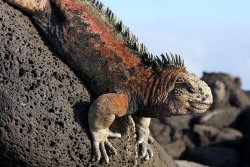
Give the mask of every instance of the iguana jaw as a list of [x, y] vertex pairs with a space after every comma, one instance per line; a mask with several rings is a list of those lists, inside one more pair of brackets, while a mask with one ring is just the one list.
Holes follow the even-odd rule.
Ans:
[[210, 107], [212, 103], [191, 103], [189, 109], [188, 107], [188, 111], [190, 111], [190, 113], [202, 113], [206, 111]]

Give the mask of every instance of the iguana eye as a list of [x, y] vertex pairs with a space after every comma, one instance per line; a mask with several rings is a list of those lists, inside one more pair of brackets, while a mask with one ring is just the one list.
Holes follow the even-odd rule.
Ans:
[[176, 81], [176, 83], [184, 83], [183, 78], [178, 78]]
[[193, 94], [194, 92], [195, 94], [195, 90], [192, 86], [188, 86], [187, 89], [188, 92]]

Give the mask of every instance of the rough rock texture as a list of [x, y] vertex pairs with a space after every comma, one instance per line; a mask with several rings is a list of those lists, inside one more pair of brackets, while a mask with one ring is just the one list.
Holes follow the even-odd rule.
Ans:
[[234, 106], [236, 107], [243, 108], [247, 106], [250, 106], [250, 99], [242, 89], [241, 91], [241, 82], [240, 78], [236, 77], [223, 73], [206, 73], [206, 71], [203, 75], [202, 80], [204, 80], [211, 88], [213, 95], [214, 99], [213, 106], [211, 107], [215, 108], [224, 107], [228, 105]]
[[150, 127], [150, 130], [152, 135], [161, 145], [166, 152], [172, 157], [176, 159], [180, 158], [185, 151], [186, 149], [185, 132], [185, 131], [189, 129], [189, 125], [191, 120], [194, 116], [188, 115], [184, 116], [171, 117], [156, 119], [152, 119]]
[[242, 140], [243, 136], [241, 132], [237, 130], [229, 128], [219, 129], [216, 128], [212, 126], [202, 125], [198, 124], [194, 126], [194, 132], [198, 134], [200, 142], [200, 146], [207, 146], [211, 145], [215, 146], [217, 145], [221, 146], [234, 147], [240, 147]]
[[183, 160], [177, 160], [175, 161], [178, 167], [209, 167], [209, 166], [196, 163]]
[[206, 112], [205, 114], [201, 116], [198, 122], [201, 124], [207, 125], [214, 126], [221, 129], [222, 128], [231, 127], [235, 128], [235, 127], [237, 124], [237, 119], [241, 113], [242, 110], [239, 108], [228, 106], [226, 107], [225, 107]]
[[245, 91], [245, 92], [250, 99], [250, 91]]
[[208, 165], [214, 167], [235, 167], [239, 166], [239, 155], [235, 150], [227, 148], [221, 147], [198, 147], [200, 148], [195, 148], [188, 150], [186, 158], [190, 161], [194, 161], [203, 164]]
[[243, 142], [241, 150], [242, 164], [243, 167], [249, 167], [250, 165], [250, 107], [246, 109], [245, 109], [239, 117], [239, 121], [238, 128], [243, 134], [244, 135]]
[[[1, 166], [47, 166], [99, 166], [91, 163], [91, 143], [87, 120], [88, 108], [90, 104], [90, 96], [83, 84], [65, 64], [55, 56], [45, 41], [34, 27], [30, 19], [0, 0], [0, 39], [1, 43], [0, 48], [0, 162]], [[142, 163], [137, 158], [138, 147], [135, 143], [135, 135], [134, 124], [130, 116], [117, 119], [112, 127], [113, 131], [122, 133], [123, 137], [120, 139], [110, 139], [118, 151], [118, 155], [112, 156], [110, 164], [102, 166], [175, 166], [174, 161], [161, 149], [157, 143], [153, 144], [154, 156], [150, 161]]]

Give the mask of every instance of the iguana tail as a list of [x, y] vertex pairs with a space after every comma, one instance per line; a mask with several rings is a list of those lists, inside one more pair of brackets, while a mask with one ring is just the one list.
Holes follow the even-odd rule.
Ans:
[[3, 0], [5, 1], [28, 13], [29, 14], [33, 15], [34, 13], [38, 11], [43, 10], [48, 0]]

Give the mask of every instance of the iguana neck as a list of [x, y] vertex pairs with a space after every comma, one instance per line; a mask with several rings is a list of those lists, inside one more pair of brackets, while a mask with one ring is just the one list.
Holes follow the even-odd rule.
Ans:
[[173, 89], [175, 85], [176, 80], [187, 73], [188, 72], [183, 69], [179, 68], [174, 68], [173, 66], [173, 68], [158, 70], [160, 71], [153, 71], [151, 75], [148, 77], [146, 83], [141, 83], [143, 86], [139, 88], [140, 90], [135, 92], [135, 99], [136, 99], [139, 106], [140, 110], [138, 110], [136, 114], [141, 116], [150, 117], [155, 117], [162, 116], [163, 112], [167, 114], [166, 108], [164, 108], [168, 102], [168, 95]]

